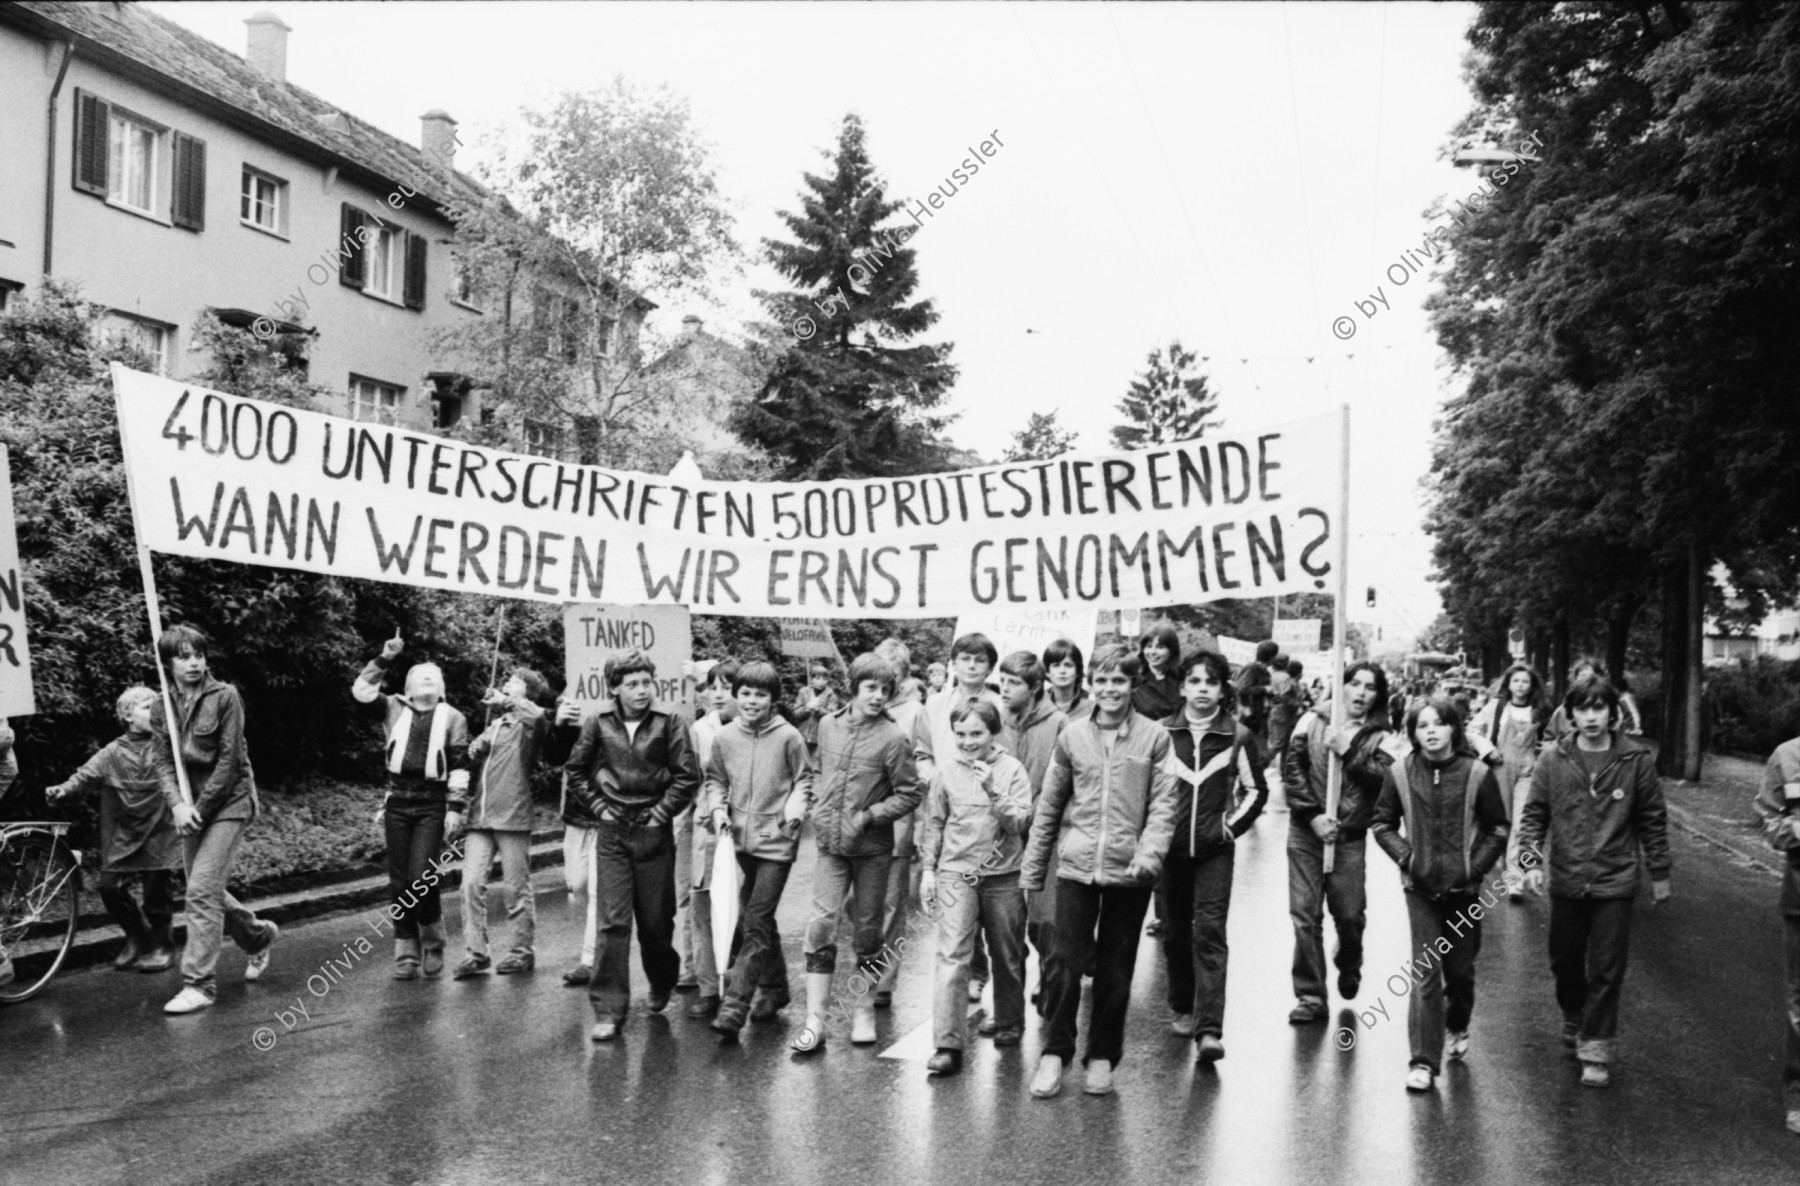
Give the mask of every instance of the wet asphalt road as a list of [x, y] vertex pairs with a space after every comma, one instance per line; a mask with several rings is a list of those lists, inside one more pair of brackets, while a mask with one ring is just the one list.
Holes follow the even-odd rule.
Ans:
[[[560, 986], [577, 934], [557, 877], [539, 877], [539, 970], [530, 976], [408, 983], [389, 978], [389, 944], [368, 928], [374, 912], [336, 916], [288, 929], [265, 980], [245, 984], [240, 953], [227, 949], [217, 1007], [182, 1019], [160, 1013], [178, 978], [92, 971], [60, 978], [36, 1000], [0, 1012], [0, 1183], [424, 1183], [557, 1182], [850, 1184], [900, 1182], [1345, 1183], [1793, 1183], [1800, 1180], [1800, 1140], [1783, 1131], [1780, 1097], [1781, 967], [1775, 879], [1675, 831], [1675, 901], [1659, 912], [1639, 904], [1623, 1008], [1623, 1054], [1610, 1091], [1585, 1090], [1559, 1042], [1545, 954], [1546, 902], [1503, 907], [1483, 939], [1472, 1054], [1424, 1098], [1403, 1091], [1408, 1051], [1398, 969], [1410, 952], [1397, 872], [1371, 845], [1368, 962], [1360, 1000], [1372, 1027], [1343, 1009], [1328, 1026], [1291, 1028], [1283, 814], [1269, 814], [1239, 847], [1224, 1061], [1215, 1072], [1194, 1069], [1191, 1043], [1168, 1036], [1160, 950], [1147, 938], [1140, 950], [1125, 1057], [1113, 1098], [1084, 1097], [1077, 1068], [1055, 1101], [1027, 1094], [1039, 1038], [1007, 1051], [980, 1040], [960, 1078], [928, 1081], [929, 967], [911, 960], [876, 1048], [836, 1043], [808, 1062], [787, 1052], [801, 1007], [725, 1046], [702, 1022], [635, 1011], [617, 1044], [591, 1045], [586, 995]], [[810, 840], [779, 915], [798, 998], [802, 965], [798, 949], [810, 893]], [[337, 982], [307, 979], [338, 958]], [[354, 956], [359, 934], [375, 942], [371, 955]]]

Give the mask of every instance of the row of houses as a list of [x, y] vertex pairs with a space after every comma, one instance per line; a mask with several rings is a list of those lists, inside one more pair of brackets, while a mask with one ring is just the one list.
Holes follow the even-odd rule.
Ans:
[[[203, 367], [193, 328], [207, 313], [273, 340], [312, 383], [337, 393], [327, 412], [432, 431], [470, 421], [499, 425], [520, 448], [569, 456], [575, 440], [566, 423], [509, 414], [490, 376], [457, 369], [443, 344], [457, 330], [499, 314], [459, 261], [452, 210], [494, 203], [492, 194], [456, 168], [457, 121], [441, 109], [422, 114], [417, 144], [403, 142], [286, 80], [289, 25], [267, 12], [247, 20], [246, 54], [242, 58], [148, 10], [130, 3], [25, 2], [0, 5], [0, 221], [0, 307], [51, 277], [78, 281], [82, 296], [105, 307], [104, 331], [138, 343], [165, 375], [180, 378]], [[610, 384], [638, 380], [659, 386], [650, 402], [687, 419], [705, 445], [728, 447], [721, 411], [755, 386], [745, 355], [689, 317], [676, 347], [647, 364], [640, 351], [644, 319], [657, 306], [645, 295], [615, 290], [608, 309], [594, 310], [589, 290], [552, 270], [532, 278], [527, 311], [508, 306], [506, 315], [528, 317], [533, 348], [572, 363], [586, 349], [589, 397]]]

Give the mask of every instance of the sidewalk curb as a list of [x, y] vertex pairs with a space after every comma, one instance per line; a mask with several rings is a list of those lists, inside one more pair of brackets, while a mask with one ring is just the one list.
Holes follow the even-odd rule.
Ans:
[[1746, 844], [1744, 840], [1713, 824], [1704, 821], [1693, 812], [1670, 801], [1667, 806], [1670, 822], [1692, 836], [1723, 849], [1744, 863], [1769, 874], [1779, 880], [1783, 875], [1783, 870], [1772, 860], [1770, 851], [1759, 846], [1753, 847]]
[[[245, 904], [261, 919], [287, 925], [317, 917], [386, 903], [389, 891], [386, 875], [333, 879], [327, 874], [318, 885], [245, 900]], [[109, 922], [79, 930], [58, 975], [111, 962], [124, 932]], [[554, 828], [532, 833], [529, 863], [533, 872], [562, 866], [562, 832]], [[459, 891], [462, 881], [460, 864], [440, 877], [440, 892]], [[172, 927], [177, 947], [186, 942], [185, 914], [178, 912]], [[26, 970], [38, 956], [34, 954], [19, 957], [20, 970]], [[499, 879], [493, 875], [490, 885]]]

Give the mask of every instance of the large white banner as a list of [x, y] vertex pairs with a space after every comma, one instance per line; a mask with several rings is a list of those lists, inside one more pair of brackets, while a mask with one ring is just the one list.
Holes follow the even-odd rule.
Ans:
[[8, 451], [0, 444], [0, 717], [31, 715], [36, 712], [30, 657], [27, 640], [23, 579], [16, 538]]
[[1255, 432], [1129, 453], [1013, 464], [918, 477], [811, 483], [709, 482], [606, 469], [499, 451], [443, 437], [286, 408], [115, 367], [115, 391], [141, 528], [151, 549], [168, 553], [537, 600], [686, 605], [698, 613], [814, 618], [951, 616], [981, 606], [1155, 606], [1326, 589], [1334, 560], [1341, 420], [1336, 413]]

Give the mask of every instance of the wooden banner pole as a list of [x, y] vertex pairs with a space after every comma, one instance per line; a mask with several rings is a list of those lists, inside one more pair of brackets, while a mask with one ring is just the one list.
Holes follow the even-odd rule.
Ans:
[[[1338, 505], [1336, 574], [1337, 584], [1333, 615], [1333, 685], [1331, 733], [1334, 737], [1345, 723], [1344, 687], [1345, 649], [1347, 641], [1348, 553], [1348, 520], [1350, 469], [1350, 407], [1344, 403], [1341, 407], [1340, 444], [1340, 484]], [[1337, 818], [1344, 772], [1342, 759], [1333, 748], [1329, 757], [1326, 817], [1333, 820]], [[1322, 872], [1332, 873], [1335, 863], [1335, 842], [1325, 845]]]

